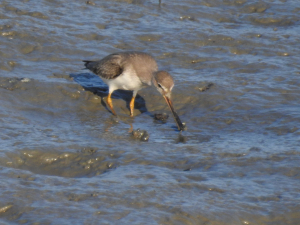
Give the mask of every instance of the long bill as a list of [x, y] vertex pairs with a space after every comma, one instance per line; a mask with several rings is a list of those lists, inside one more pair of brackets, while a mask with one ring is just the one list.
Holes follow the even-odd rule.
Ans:
[[168, 105], [171, 110], [176, 123], [179, 130], [182, 131], [184, 130], [184, 126], [181, 121], [177, 113], [175, 112], [171, 99], [164, 95], [163, 96], [165, 99]]

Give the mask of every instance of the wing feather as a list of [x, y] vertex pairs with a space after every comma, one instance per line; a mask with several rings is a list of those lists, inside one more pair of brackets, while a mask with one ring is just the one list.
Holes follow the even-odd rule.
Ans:
[[121, 75], [124, 69], [123, 67], [122, 60], [121, 56], [117, 54], [112, 54], [108, 56], [99, 61], [92, 61], [84, 60], [86, 68], [90, 70], [97, 75], [105, 79], [113, 79]]

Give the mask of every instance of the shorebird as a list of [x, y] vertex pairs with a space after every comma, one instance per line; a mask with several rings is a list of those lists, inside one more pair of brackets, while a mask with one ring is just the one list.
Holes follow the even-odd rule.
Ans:
[[171, 99], [171, 93], [174, 83], [172, 76], [167, 71], [158, 71], [157, 63], [153, 57], [147, 53], [131, 51], [132, 52], [120, 52], [109, 55], [99, 61], [93, 61], [83, 60], [85, 67], [100, 77], [109, 87], [109, 93], [107, 99], [107, 103], [111, 111], [115, 115], [117, 115], [113, 107], [111, 96], [114, 91], [120, 89], [134, 91], [129, 105], [130, 107], [130, 116], [133, 116], [135, 98], [139, 90], [145, 87], [150, 86], [153, 84], [166, 101], [171, 110], [179, 130], [181, 131], [185, 128], [178, 115], [175, 111]]

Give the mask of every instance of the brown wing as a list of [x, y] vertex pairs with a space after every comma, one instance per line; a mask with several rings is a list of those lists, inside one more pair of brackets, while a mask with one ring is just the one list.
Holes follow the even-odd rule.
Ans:
[[122, 74], [123, 70], [122, 59], [121, 55], [117, 54], [112, 54], [108, 56], [99, 61], [82, 61], [86, 63], [85, 64], [86, 68], [90, 70], [97, 75], [105, 79], [113, 79], [117, 77]]

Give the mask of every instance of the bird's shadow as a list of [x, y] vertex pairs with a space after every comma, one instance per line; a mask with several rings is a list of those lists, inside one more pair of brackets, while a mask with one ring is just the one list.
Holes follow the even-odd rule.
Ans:
[[[88, 91], [100, 97], [102, 106], [106, 108], [109, 112], [111, 112], [103, 98], [108, 96], [108, 88], [106, 84], [97, 76], [89, 73], [81, 73], [77, 74], [70, 74], [70, 77], [77, 83], [83, 87], [85, 91]], [[132, 91], [118, 90], [117, 90], [113, 92], [112, 97], [114, 99], [121, 99], [125, 101], [126, 102], [126, 106], [129, 111], [128, 112], [128, 116], [130, 112], [130, 107], [129, 105], [132, 98]], [[144, 98], [138, 94], [136, 95], [135, 101], [134, 108], [139, 110], [141, 114], [142, 113], [148, 113], [148, 112]]]

